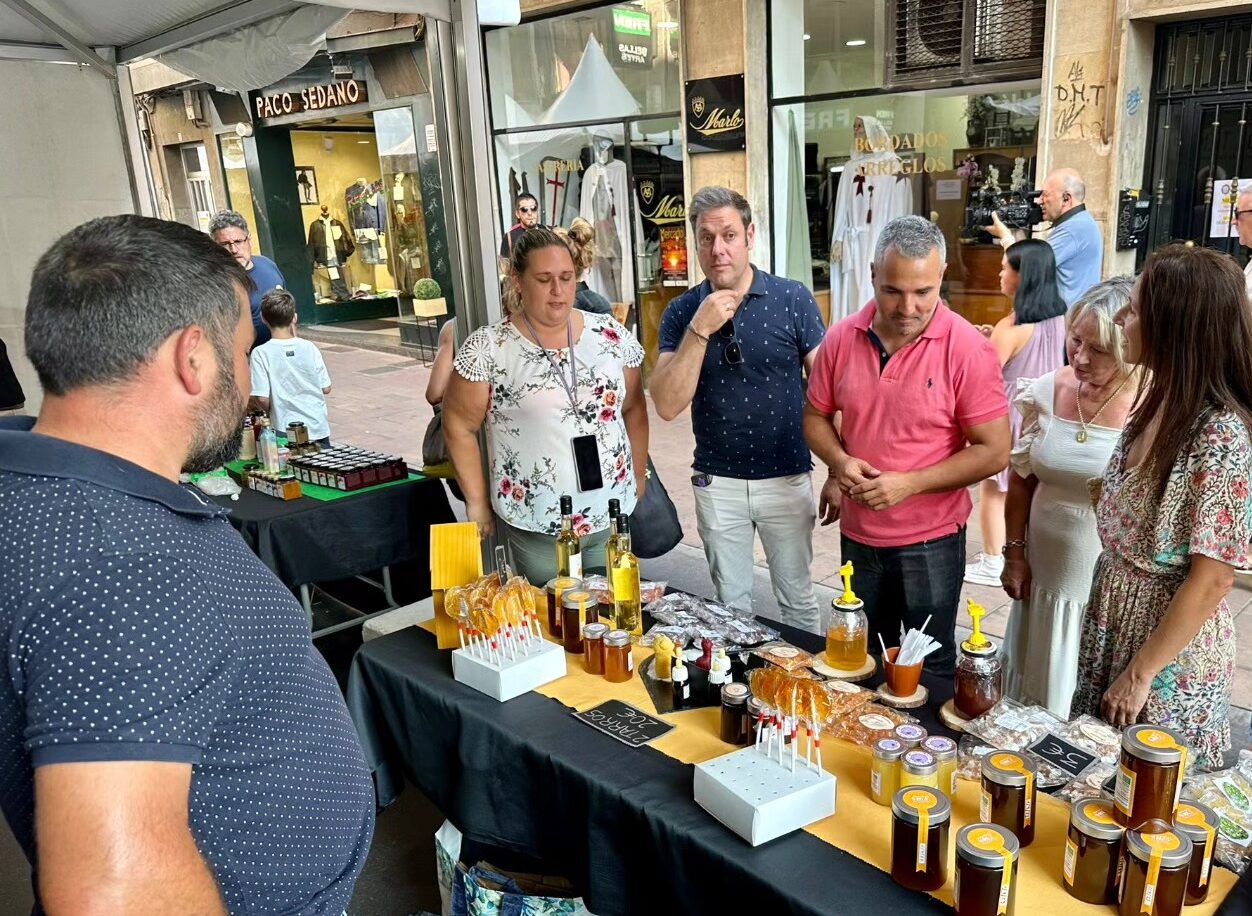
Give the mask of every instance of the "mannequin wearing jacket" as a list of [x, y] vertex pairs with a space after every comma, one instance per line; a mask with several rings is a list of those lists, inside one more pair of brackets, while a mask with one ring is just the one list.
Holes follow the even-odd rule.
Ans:
[[323, 204], [320, 217], [310, 224], [308, 234], [308, 252], [315, 268], [325, 272], [324, 276], [329, 279], [333, 297], [339, 300], [347, 300], [350, 295], [343, 276], [344, 267], [355, 250], [350, 233], [341, 221], [330, 216], [328, 208]]

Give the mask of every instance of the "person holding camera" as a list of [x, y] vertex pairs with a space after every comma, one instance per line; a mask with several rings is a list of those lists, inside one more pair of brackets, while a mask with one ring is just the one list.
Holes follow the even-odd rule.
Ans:
[[[1070, 168], [1061, 168], [1053, 171], [1045, 178], [1038, 201], [1044, 220], [1051, 223], [1051, 229], [1046, 240], [1053, 250], [1057, 267], [1057, 281], [1067, 307], [1071, 306], [1100, 280], [1103, 244], [1101, 231], [1084, 204], [1086, 186], [1078, 172]], [[1006, 249], [1017, 240], [1012, 230], [1002, 222], [997, 214], [993, 214], [992, 225], [986, 230]]]

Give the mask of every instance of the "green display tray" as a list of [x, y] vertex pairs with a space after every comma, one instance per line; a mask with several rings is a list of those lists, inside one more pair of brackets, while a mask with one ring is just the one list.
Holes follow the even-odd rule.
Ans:
[[[406, 480], [397, 480], [349, 491], [342, 491], [313, 484], [301, 482], [302, 495], [320, 501], [326, 502], [338, 500], [373, 491], [405, 484], [411, 481], [419, 481], [427, 479], [425, 475], [417, 473], [410, 472]], [[239, 477], [247, 466], [256, 466], [256, 463], [239, 460], [227, 463], [226, 467], [228, 471], [232, 472], [232, 476]]]

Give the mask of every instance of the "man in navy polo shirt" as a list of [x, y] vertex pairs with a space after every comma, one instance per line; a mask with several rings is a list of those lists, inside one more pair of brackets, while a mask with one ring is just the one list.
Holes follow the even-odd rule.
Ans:
[[770, 275], [753, 266], [749, 259], [755, 232], [749, 203], [729, 188], [707, 187], [696, 193], [687, 209], [706, 280], [672, 301], [662, 317], [658, 361], [649, 386], [658, 414], [670, 421], [690, 405], [696, 444], [693, 471], [697, 524], [720, 601], [750, 611], [752, 602], [754, 535], [759, 532], [783, 621], [816, 632], [820, 620], [810, 571], [815, 505], [810, 477], [812, 461], [802, 430], [806, 372], [811, 369], [825, 330], [812, 293], [799, 283]]
[[270, 329], [262, 319], [260, 302], [266, 293], [285, 286], [285, 278], [274, 261], [266, 257], [252, 253], [250, 230], [246, 219], [236, 211], [224, 210], [215, 215], [209, 225], [209, 232], [214, 241], [229, 252], [234, 259], [247, 271], [252, 282], [249, 295], [252, 322], [255, 336], [253, 346], [259, 346], [271, 339]]
[[375, 804], [370, 775], [336, 681], [312, 645], [305, 613], [278, 579], [250, 551], [217, 506], [178, 482], [180, 473], [214, 470], [236, 453], [249, 381], [248, 352], [253, 340], [246, 271], [202, 232], [174, 223], [133, 216], [94, 219], [58, 240], [35, 267], [26, 314], [26, 348], [46, 393], [40, 417], [0, 419], [0, 807], [32, 865], [40, 912], [342, 914], [370, 848]]

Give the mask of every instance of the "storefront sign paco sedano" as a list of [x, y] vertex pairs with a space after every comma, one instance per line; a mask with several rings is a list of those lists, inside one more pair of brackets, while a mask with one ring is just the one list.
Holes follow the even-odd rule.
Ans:
[[686, 85], [686, 107], [687, 147], [689, 153], [699, 153], [742, 150], [746, 148], [746, 133], [744, 75], [735, 75], [688, 81]]
[[264, 94], [256, 94], [253, 99], [253, 115], [258, 118], [270, 118], [299, 113], [348, 106], [368, 101], [366, 82], [359, 80], [348, 80], [329, 84], [309, 86], [298, 91]]

